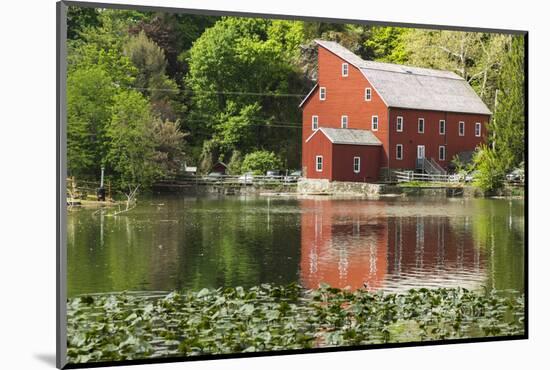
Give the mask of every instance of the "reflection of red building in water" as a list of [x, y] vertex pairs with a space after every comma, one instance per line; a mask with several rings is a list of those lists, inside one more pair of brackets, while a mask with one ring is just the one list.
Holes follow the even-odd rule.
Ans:
[[322, 282], [338, 288], [349, 287], [353, 289], [363, 288], [366, 282], [368, 289], [399, 290], [421, 286], [453, 287], [460, 286], [470, 288], [479, 287], [485, 279], [484, 259], [479, 248], [474, 247], [474, 242], [470, 233], [467, 219], [452, 219], [440, 216], [426, 217], [402, 217], [389, 215], [387, 211], [387, 203], [375, 201], [335, 201], [328, 199], [309, 199], [300, 201], [301, 212], [301, 282], [305, 288], [317, 288]]
[[352, 289], [362, 288], [365, 282], [372, 289], [379, 288], [386, 274], [387, 225], [383, 216], [385, 204], [377, 202], [369, 202], [367, 207], [364, 202], [320, 200], [307, 199], [300, 202], [302, 212], [301, 233], [301, 245], [302, 251], [301, 258], [302, 284], [307, 288], [316, 288], [321, 283], [326, 283], [332, 286], [342, 288], [348, 286]]
[[399, 281], [401, 285], [413, 287], [422, 286], [456, 286], [460, 281], [460, 286], [472, 288], [484, 279], [484, 259], [479, 248], [475, 247], [473, 237], [465, 231], [468, 226], [468, 219], [457, 219], [451, 223], [449, 217], [434, 216], [432, 217], [401, 217], [388, 219], [388, 274], [393, 281]]

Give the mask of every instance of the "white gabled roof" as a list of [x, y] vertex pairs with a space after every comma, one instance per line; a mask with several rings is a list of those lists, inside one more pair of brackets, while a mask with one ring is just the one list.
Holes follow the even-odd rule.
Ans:
[[307, 143], [313, 136], [319, 132], [321, 132], [334, 144], [361, 145], [376, 145], [374, 146], [382, 145], [381, 141], [369, 130], [354, 129], [344, 128], [346, 129], [338, 128], [333, 128], [321, 127], [306, 139]]
[[490, 115], [491, 112], [468, 83], [464, 79], [452, 72], [432, 69], [385, 63], [364, 60], [336, 42], [320, 40], [315, 40], [316, 43], [359, 69], [389, 107], [442, 111], [449, 112], [483, 114]]

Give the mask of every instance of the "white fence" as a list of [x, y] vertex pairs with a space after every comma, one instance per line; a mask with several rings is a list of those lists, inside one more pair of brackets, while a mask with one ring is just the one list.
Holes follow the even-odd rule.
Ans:
[[159, 185], [238, 185], [260, 185], [291, 184], [296, 184], [299, 178], [296, 176], [270, 176], [248, 175], [227, 175], [205, 176], [195, 175], [193, 176], [188, 176], [181, 178], [169, 180], [164, 180], [156, 184]]
[[416, 173], [412, 171], [396, 171], [395, 173], [398, 182], [410, 182], [414, 181], [429, 182], [443, 182], [454, 183], [459, 182], [459, 175], [435, 174]]

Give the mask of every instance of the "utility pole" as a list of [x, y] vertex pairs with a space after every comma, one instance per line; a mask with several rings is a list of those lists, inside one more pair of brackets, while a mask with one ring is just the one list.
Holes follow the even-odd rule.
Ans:
[[98, 201], [105, 201], [106, 197], [105, 196], [106, 194], [104, 186], [104, 166], [102, 166], [101, 169], [100, 186], [97, 190], [97, 197]]
[[492, 150], [495, 151], [496, 147], [496, 137], [497, 125], [496, 114], [498, 102], [498, 95], [499, 91], [497, 88], [495, 91], [495, 98], [493, 114], [493, 124], [494, 128], [493, 133]]

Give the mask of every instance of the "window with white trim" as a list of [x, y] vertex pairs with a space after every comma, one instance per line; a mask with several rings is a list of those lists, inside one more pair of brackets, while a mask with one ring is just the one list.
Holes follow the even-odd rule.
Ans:
[[326, 100], [326, 87], [320, 87], [319, 97], [322, 101]]
[[372, 91], [371, 93], [371, 88], [365, 88], [365, 101], [371, 101], [371, 97]]
[[397, 116], [396, 129], [397, 132], [402, 132], [403, 130], [403, 117], [401, 116]]
[[480, 137], [481, 135], [481, 123], [477, 122], [475, 124], [475, 135], [476, 137]]
[[444, 135], [445, 133], [446, 128], [446, 124], [445, 120], [440, 120], [439, 123], [439, 133], [440, 135]]
[[465, 134], [465, 123], [464, 121], [460, 121], [459, 123], [458, 130], [459, 136], [464, 136]]
[[349, 73], [349, 68], [348, 63], [342, 63], [342, 75], [343, 77], [347, 77]]
[[441, 161], [445, 160], [446, 154], [446, 150], [445, 146], [439, 146], [439, 160]]
[[341, 128], [348, 128], [348, 116], [346, 115], [342, 115], [341, 118]]
[[378, 131], [378, 116], [374, 115], [373, 117], [372, 115], [371, 126], [372, 131]]
[[401, 144], [397, 144], [396, 147], [396, 159], [398, 160], [402, 160], [403, 158], [403, 145]]
[[419, 118], [418, 121], [418, 133], [424, 133], [424, 129], [425, 123], [424, 118]]
[[354, 173], [359, 173], [360, 171], [360, 157], [354, 157], [353, 165], [353, 169]]
[[314, 130], [318, 129], [318, 117], [317, 115], [313, 115], [312, 118], [312, 130]]
[[322, 172], [323, 168], [323, 156], [316, 156], [316, 171], [318, 172]]

